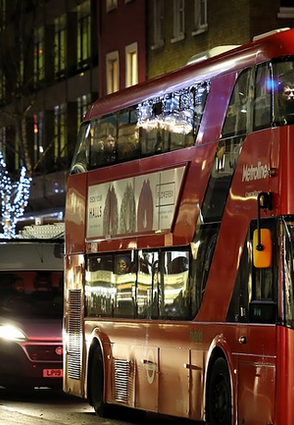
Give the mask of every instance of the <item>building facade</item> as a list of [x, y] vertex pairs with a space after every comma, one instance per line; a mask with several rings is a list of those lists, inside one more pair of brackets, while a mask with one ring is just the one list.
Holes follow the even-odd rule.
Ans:
[[245, 44], [252, 40], [253, 36], [275, 29], [283, 27], [294, 27], [294, 2], [290, 0], [225, 0], [148, 0], [147, 48], [147, 77], [151, 78], [171, 71], [184, 66], [193, 55], [209, 50], [217, 46]]
[[20, 166], [26, 166], [28, 174], [33, 177], [29, 204], [26, 210], [27, 218], [40, 216], [45, 218], [60, 219], [64, 210], [66, 178], [76, 140], [78, 125], [89, 106], [98, 96], [98, 79], [97, 0], [41, 0], [37, 1], [25, 0], [0, 0], [0, 37], [0, 148], [4, 155], [8, 171], [16, 178]]
[[149, 0], [100, 0], [98, 3], [98, 25], [99, 55], [99, 66], [100, 72], [99, 79], [100, 83], [99, 88], [99, 93], [101, 97], [111, 93], [141, 82], [146, 79], [146, 5]]

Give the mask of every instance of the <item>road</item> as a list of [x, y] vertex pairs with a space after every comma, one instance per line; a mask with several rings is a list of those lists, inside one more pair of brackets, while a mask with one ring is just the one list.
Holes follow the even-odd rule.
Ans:
[[111, 417], [105, 418], [100, 418], [96, 416], [91, 406], [84, 400], [64, 394], [62, 391], [36, 390], [34, 392], [23, 394], [9, 394], [0, 388], [0, 424], [5, 425], [105, 425], [178, 425], [193, 424], [193, 422], [151, 414], [140, 415], [133, 411], [128, 409], [119, 409], [115, 408]]

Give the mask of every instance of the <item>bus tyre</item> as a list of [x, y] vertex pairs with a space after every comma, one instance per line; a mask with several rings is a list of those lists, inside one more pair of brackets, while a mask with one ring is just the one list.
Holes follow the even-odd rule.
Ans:
[[104, 379], [103, 364], [101, 352], [99, 348], [96, 348], [94, 354], [93, 354], [91, 371], [90, 384], [92, 406], [94, 407], [95, 412], [98, 416], [102, 417], [106, 416], [107, 412], [107, 406], [105, 402], [104, 404], [103, 397], [103, 389]]
[[208, 425], [231, 425], [231, 391], [229, 370], [226, 362], [224, 358], [220, 357], [215, 362], [212, 367], [211, 373], [208, 386], [206, 404], [206, 419]]

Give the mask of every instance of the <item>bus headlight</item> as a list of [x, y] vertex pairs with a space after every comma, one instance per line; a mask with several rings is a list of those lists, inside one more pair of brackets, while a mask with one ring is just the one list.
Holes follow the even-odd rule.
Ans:
[[0, 325], [0, 338], [1, 338], [12, 341], [22, 341], [26, 340], [26, 335], [19, 329], [11, 325]]

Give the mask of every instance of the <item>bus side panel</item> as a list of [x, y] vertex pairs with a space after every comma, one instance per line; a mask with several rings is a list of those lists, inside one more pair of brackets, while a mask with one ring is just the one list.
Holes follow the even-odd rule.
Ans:
[[237, 76], [236, 72], [221, 77], [212, 79], [211, 84], [210, 93], [208, 97], [200, 127], [197, 137], [196, 145], [207, 143], [216, 140], [220, 138], [223, 121], [230, 98], [230, 95]]
[[196, 224], [207, 186], [217, 146], [217, 143], [212, 143], [204, 147], [200, 145], [193, 148], [193, 154], [192, 158], [195, 157], [194, 161], [191, 161], [186, 173], [183, 189], [183, 191], [180, 197], [180, 204], [176, 214], [176, 219], [173, 234], [173, 243], [177, 245], [190, 243], [193, 238]]
[[256, 365], [251, 361], [244, 363], [244, 360], [239, 362], [238, 372], [239, 376], [239, 399], [238, 404], [239, 418], [239, 423], [250, 424], [268, 424], [273, 423], [275, 399], [275, 386], [274, 386], [276, 370], [273, 365]]
[[233, 73], [212, 80], [210, 91], [197, 137], [196, 142], [195, 158], [191, 163], [186, 176], [184, 190], [181, 198], [181, 202], [177, 217], [173, 234], [174, 240], [174, 244], [184, 244], [188, 243], [192, 240], [195, 229], [195, 225], [206, 191], [213, 163], [218, 142], [212, 143], [207, 143], [213, 141], [218, 141], [221, 134], [221, 130], [227, 106], [230, 98], [230, 94], [236, 78], [237, 73]]
[[265, 325], [261, 326], [257, 324], [239, 324], [238, 327], [237, 343], [235, 347], [238, 364], [237, 372], [238, 380], [238, 412], [239, 424], [243, 423], [248, 425], [261, 424], [270, 424], [275, 423], [276, 387], [276, 356], [277, 350], [276, 341], [277, 329], [275, 325]]
[[[176, 342], [175, 347], [161, 347], [160, 352], [160, 358], [159, 362], [160, 366], [159, 385], [159, 413], [164, 413], [169, 412], [170, 415], [181, 417], [189, 417], [189, 394], [188, 390], [189, 370], [184, 366], [188, 364], [189, 356], [189, 352], [187, 347], [180, 347], [180, 344]], [[165, 331], [165, 333], [174, 333], [170, 326]], [[176, 335], [180, 335], [180, 331], [175, 330]]]
[[[163, 325], [156, 322], [149, 324], [140, 321], [135, 325], [131, 322], [110, 323], [100, 321], [98, 326], [102, 334], [107, 336], [111, 343], [112, 352], [104, 353], [104, 361], [109, 365], [105, 369], [106, 377], [105, 384], [106, 403], [120, 404], [144, 410], [200, 420], [203, 416], [203, 378], [205, 359], [204, 353], [207, 349], [203, 341], [203, 326], [185, 324], [177, 322], [167, 322]], [[91, 339], [92, 330], [98, 324], [90, 320], [86, 325], [86, 334], [87, 340]], [[211, 326], [207, 336], [209, 344], [214, 334], [214, 330]], [[111, 364], [106, 360], [111, 358]], [[148, 343], [153, 340], [153, 344]]]
[[276, 389], [277, 397], [276, 405], [277, 407], [276, 418], [277, 416], [276, 425], [290, 424], [294, 424], [294, 411], [293, 407], [294, 403], [294, 363], [293, 359], [294, 345], [294, 330], [279, 326], [277, 329], [277, 345], [278, 353], [277, 376], [277, 385]]
[[293, 214], [294, 208], [294, 196], [292, 195], [294, 192], [293, 164], [294, 146], [293, 142], [294, 138], [294, 126], [290, 126], [286, 127], [280, 127], [279, 136], [280, 134], [280, 141], [279, 146], [281, 153], [281, 163], [280, 168], [277, 168], [281, 177], [280, 187], [277, 189], [276, 193], [280, 192], [279, 203], [280, 210], [279, 214]]
[[65, 232], [66, 236], [66, 252], [71, 253], [84, 252], [85, 245], [86, 217], [87, 173], [82, 173], [69, 176], [67, 185], [66, 206], [66, 216], [65, 220], [66, 226]]
[[158, 359], [158, 348], [153, 346], [147, 346], [140, 345], [135, 347], [135, 356], [136, 372], [137, 370], [135, 389], [136, 387], [135, 403], [135, 407], [149, 411], [158, 411], [158, 366], [159, 368]]
[[[212, 263], [208, 280], [201, 307], [197, 317], [200, 322], [202, 320], [225, 321], [228, 307], [237, 273], [238, 266], [240, 258], [249, 226], [251, 220], [256, 218], [257, 214], [256, 197], [259, 192], [263, 191], [267, 192], [273, 190], [279, 182], [278, 177], [270, 177], [270, 175], [263, 170], [269, 170], [271, 166], [268, 158], [271, 158], [272, 145], [275, 144], [275, 140], [279, 140], [279, 132], [264, 131], [257, 134], [252, 134], [247, 137], [243, 145], [231, 186], [230, 191], [224, 212]], [[274, 210], [268, 211], [264, 210], [261, 215], [274, 215]], [[226, 282], [226, 285], [220, 285], [219, 282]], [[218, 303], [218, 308], [215, 310], [215, 303]]]

